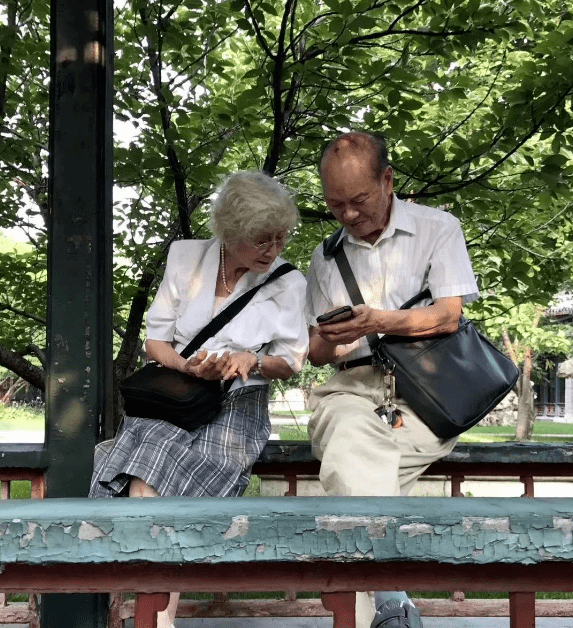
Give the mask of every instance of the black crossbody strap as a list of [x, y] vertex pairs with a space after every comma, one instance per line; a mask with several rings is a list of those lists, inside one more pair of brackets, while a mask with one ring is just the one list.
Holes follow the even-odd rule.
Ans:
[[[340, 246], [333, 252], [335, 261], [338, 267], [346, 288], [354, 305], [363, 304], [364, 300], [361, 293], [350, 265], [347, 257], [342, 246]], [[427, 298], [431, 298], [431, 290], [427, 288], [416, 295], [403, 304], [399, 309], [408, 309], [419, 302]], [[376, 334], [368, 334], [366, 337], [372, 351], [377, 345], [379, 339]]]
[[[355, 305], [364, 304], [364, 300], [346, 255], [342, 246], [334, 253], [334, 258], [352, 302]], [[379, 339], [377, 334], [367, 334], [366, 338], [371, 349], [373, 351], [377, 344]]]
[[334, 255], [341, 249], [343, 245], [343, 241], [340, 237], [344, 228], [340, 227], [333, 234], [323, 241], [323, 253], [325, 257], [330, 257]]
[[256, 286], [236, 299], [207, 324], [183, 350], [180, 356], [187, 358], [203, 345], [205, 341], [212, 337], [238, 314], [250, 301], [259, 289], [283, 275], [297, 269], [289, 263], [285, 263], [275, 269], [264, 282]]
[[422, 300], [432, 297], [430, 289], [426, 287], [426, 289], [416, 295], [403, 304], [401, 305], [399, 309], [408, 309]]

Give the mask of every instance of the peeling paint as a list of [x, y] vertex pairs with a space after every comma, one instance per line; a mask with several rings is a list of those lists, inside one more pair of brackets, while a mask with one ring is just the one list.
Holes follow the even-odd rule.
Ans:
[[232, 522], [228, 529], [227, 529], [223, 535], [223, 538], [228, 539], [232, 539], [236, 537], [243, 537], [247, 535], [249, 531], [249, 518], [246, 516], [241, 516], [239, 517], [233, 517]]
[[178, 564], [186, 562], [209, 563], [236, 563], [252, 561], [365, 561], [388, 562], [406, 560], [486, 564], [495, 563], [533, 564], [543, 561], [573, 561], [573, 500], [556, 500], [404, 498], [259, 498], [255, 500], [244, 498], [163, 498], [159, 500], [126, 500], [48, 499], [2, 505], [0, 512], [0, 563], [102, 563], [144, 561]]
[[171, 540], [175, 541], [176, 539], [175, 529], [171, 526], [160, 526], [153, 524], [151, 528], [151, 537], [155, 539], [158, 537], [161, 532], [164, 532]]
[[30, 521], [27, 525], [27, 529], [26, 533], [21, 536], [20, 541], [20, 547], [25, 547], [29, 545], [33, 540], [37, 529], [42, 538], [42, 542], [45, 542], [45, 535], [43, 530], [38, 524]]
[[484, 530], [492, 530], [500, 532], [509, 532], [510, 528], [510, 521], [509, 517], [496, 518], [478, 517], [464, 517], [462, 523], [464, 530], [468, 532], [476, 528], [480, 528]]
[[86, 521], [82, 521], [79, 528], [78, 533], [78, 539], [81, 540], [90, 541], [99, 538], [105, 537], [106, 533], [104, 532], [98, 527]]
[[434, 527], [428, 524], [418, 523], [409, 524], [400, 526], [400, 531], [407, 533], [409, 537], [417, 536], [427, 534], [434, 534]]
[[563, 518], [553, 517], [553, 524], [554, 528], [562, 531], [563, 537], [563, 542], [567, 545], [571, 545], [573, 538], [573, 519], [569, 518]]
[[318, 530], [326, 530], [336, 532], [340, 532], [344, 530], [353, 530], [357, 528], [364, 527], [368, 530], [368, 535], [372, 538], [385, 538], [388, 523], [396, 520], [389, 517], [379, 517], [371, 518], [346, 516], [348, 517], [332, 516], [319, 516], [315, 518], [316, 524]]
[[510, 532], [510, 524], [509, 517], [505, 517], [503, 518], [495, 518], [485, 519], [480, 523], [480, 527], [485, 530], [494, 530], [500, 532]]

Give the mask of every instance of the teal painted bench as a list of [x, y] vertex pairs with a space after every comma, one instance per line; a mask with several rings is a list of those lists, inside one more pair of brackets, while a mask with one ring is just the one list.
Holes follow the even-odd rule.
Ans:
[[354, 590], [427, 590], [510, 591], [512, 628], [531, 628], [535, 622], [533, 591], [573, 591], [573, 499], [468, 498], [275, 498], [177, 498], [126, 500], [56, 499], [4, 502], [0, 511], [0, 591], [13, 592], [32, 590], [40, 593], [136, 591], [135, 627], [153, 626], [157, 610], [164, 608], [168, 591], [321, 591], [324, 605], [334, 613], [334, 628], [354, 628]]
[[[534, 497], [534, 483], [536, 479], [556, 477], [573, 477], [573, 443], [507, 443], [459, 443], [450, 455], [430, 466], [425, 475], [447, 476], [451, 483], [451, 496], [461, 496], [461, 483], [468, 477], [517, 477], [523, 482], [525, 496]], [[227, 601], [225, 594], [215, 593], [215, 602], [198, 602], [183, 600], [179, 609], [182, 617], [231, 616], [293, 616], [309, 615], [322, 616], [326, 614], [319, 600], [297, 600], [293, 592], [286, 591], [285, 600], [237, 600]], [[313, 457], [309, 442], [291, 441], [269, 441], [253, 471], [261, 476], [284, 477], [288, 483], [287, 495], [297, 495], [297, 480], [302, 476], [317, 476], [321, 464]], [[46, 452], [37, 446], [23, 445], [3, 445], [0, 457], [0, 499], [8, 497], [10, 481], [22, 479], [31, 479], [32, 496], [38, 498], [44, 497], [43, 470], [47, 464]], [[464, 600], [457, 583], [453, 589], [443, 588], [455, 592], [452, 600], [418, 600], [423, 613], [434, 616], [509, 615], [508, 600]], [[27, 605], [10, 604], [2, 607], [3, 591], [0, 587], [0, 622], [27, 623], [29, 617], [36, 617]], [[134, 616], [134, 602], [124, 600], [119, 592], [113, 598], [110, 628], [123, 628], [123, 618]], [[569, 600], [556, 601], [537, 601], [537, 616], [573, 615], [573, 606]], [[0, 511], [7, 502], [1, 501]]]

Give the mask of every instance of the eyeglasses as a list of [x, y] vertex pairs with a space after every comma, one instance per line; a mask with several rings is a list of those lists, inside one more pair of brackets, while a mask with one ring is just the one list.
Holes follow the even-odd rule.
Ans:
[[281, 237], [271, 240], [259, 242], [251, 242], [250, 244], [259, 251], [267, 251], [271, 249], [275, 245], [280, 249], [284, 248], [284, 247], [288, 241], [288, 234]]

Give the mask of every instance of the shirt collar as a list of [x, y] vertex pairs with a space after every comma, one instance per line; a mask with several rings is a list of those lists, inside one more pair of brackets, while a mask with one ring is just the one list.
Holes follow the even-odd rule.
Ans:
[[412, 234], [416, 234], [416, 227], [415, 222], [410, 214], [407, 203], [401, 200], [394, 194], [392, 204], [392, 208], [389, 222], [386, 229], [382, 232], [377, 240], [372, 245], [359, 238], [357, 238], [348, 233], [347, 229], [344, 227], [341, 233], [339, 240], [346, 237], [348, 241], [354, 244], [368, 248], [376, 247], [380, 242], [393, 236], [397, 230]]

